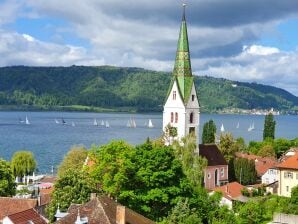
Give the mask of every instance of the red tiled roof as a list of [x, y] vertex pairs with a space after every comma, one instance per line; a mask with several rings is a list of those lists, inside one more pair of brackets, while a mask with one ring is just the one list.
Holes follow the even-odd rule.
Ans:
[[22, 199], [7, 197], [0, 197], [0, 220], [2, 220], [5, 216], [13, 214], [27, 210], [35, 207], [36, 205], [37, 207], [37, 200], [35, 199]]
[[208, 162], [208, 166], [226, 165], [227, 165], [227, 163], [225, 159], [219, 150], [216, 144], [200, 144], [199, 147], [199, 155], [206, 158]]
[[41, 216], [33, 209], [29, 209], [21, 212], [10, 215], [8, 215], [8, 218], [13, 222], [11, 223], [18, 224], [28, 224], [30, 220], [31, 221], [35, 224], [47, 224], [46, 220]]
[[269, 168], [275, 167], [278, 162], [272, 157], [262, 157], [250, 154], [242, 153], [237, 152], [235, 155], [239, 158], [245, 158], [250, 160], [254, 160], [255, 162], [255, 168], [259, 177], [266, 173]]
[[290, 157], [289, 157], [282, 162], [275, 167], [286, 169], [298, 169], [298, 153], [296, 153], [296, 154]]
[[229, 183], [220, 187], [217, 187], [213, 189], [213, 191], [222, 192], [224, 196], [227, 196], [232, 199], [237, 197], [242, 196], [241, 190], [245, 187], [237, 182], [231, 182], [233, 183]]

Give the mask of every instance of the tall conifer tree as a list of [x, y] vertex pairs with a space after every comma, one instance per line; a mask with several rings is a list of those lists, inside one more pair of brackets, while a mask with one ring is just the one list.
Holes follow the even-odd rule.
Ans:
[[212, 119], [210, 120], [204, 124], [203, 128], [202, 137], [202, 143], [205, 144], [211, 143], [215, 143], [216, 126], [213, 120]]
[[275, 122], [274, 117], [272, 113], [269, 113], [269, 114], [265, 116], [264, 128], [263, 133], [263, 140], [266, 140], [264, 139], [269, 138], [274, 139], [275, 137], [275, 130], [276, 120]]

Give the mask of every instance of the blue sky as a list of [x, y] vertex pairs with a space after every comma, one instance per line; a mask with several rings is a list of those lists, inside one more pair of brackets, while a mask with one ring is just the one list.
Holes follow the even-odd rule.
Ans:
[[[41, 66], [98, 65], [108, 65], [141, 67], [154, 70], [172, 71], [181, 17], [182, 1], [164, 0], [157, 3], [149, 0], [83, 0], [53, 0], [49, 1], [41, 0], [0, 0], [0, 66], [20, 65]], [[298, 58], [298, 1], [292, 0], [275, 1], [267, 0], [227, 0], [223, 1], [213, 0], [186, 0], [187, 5], [187, 17], [193, 72], [197, 75], [207, 75], [240, 81], [255, 82], [272, 85], [283, 88], [298, 96], [298, 90], [296, 86], [298, 79], [298, 69], [296, 65]]]

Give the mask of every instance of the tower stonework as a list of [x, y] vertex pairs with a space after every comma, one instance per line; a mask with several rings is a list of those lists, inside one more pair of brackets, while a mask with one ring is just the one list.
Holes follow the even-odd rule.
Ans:
[[[173, 140], [180, 140], [184, 137], [193, 132], [197, 136], [198, 136], [199, 126], [200, 107], [193, 79], [191, 67], [190, 55], [186, 21], [185, 16], [185, 5], [183, 5], [183, 12], [178, 43], [176, 55], [175, 63], [173, 71], [173, 75], [164, 106], [163, 117], [163, 131], [167, 134], [165, 135], [170, 135], [168, 129], [175, 130], [174, 133], [177, 133], [177, 135], [165, 139], [165, 144], [171, 144]], [[198, 146], [198, 137], [196, 138], [197, 144]]]

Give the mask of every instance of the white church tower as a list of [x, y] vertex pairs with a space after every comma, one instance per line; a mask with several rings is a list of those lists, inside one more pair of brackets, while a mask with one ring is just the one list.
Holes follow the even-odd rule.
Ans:
[[[175, 63], [174, 67], [172, 80], [170, 86], [164, 106], [163, 117], [163, 131], [169, 136], [177, 135], [174, 137], [170, 137], [164, 140], [166, 144], [171, 144], [174, 139], [180, 140], [181, 138], [186, 136], [191, 133], [194, 133], [197, 137], [196, 136], [198, 146], [198, 140], [199, 114], [200, 116], [199, 108], [200, 108], [198, 99], [193, 79], [191, 67], [189, 47], [187, 30], [187, 26], [185, 16], [185, 4], [183, 4], [183, 13], [177, 49]], [[170, 130], [166, 127], [170, 127]]]

